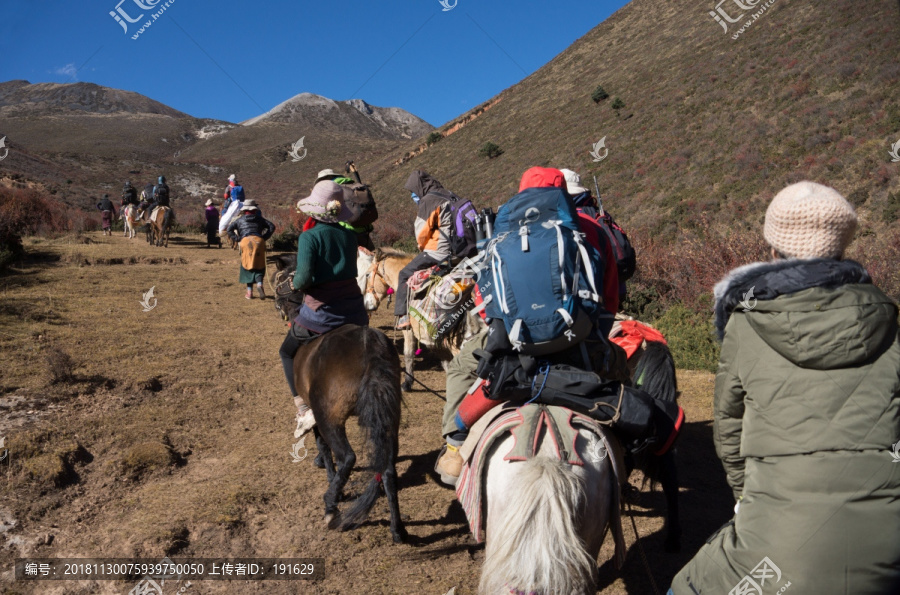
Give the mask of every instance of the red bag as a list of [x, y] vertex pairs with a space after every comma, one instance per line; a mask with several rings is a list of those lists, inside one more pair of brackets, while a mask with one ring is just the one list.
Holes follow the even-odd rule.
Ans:
[[625, 320], [617, 324], [621, 328], [616, 336], [611, 336], [610, 340], [618, 345], [625, 350], [626, 354], [629, 359], [633, 356], [642, 345], [644, 341], [667, 343], [664, 336], [657, 330], [638, 321], [632, 320]]

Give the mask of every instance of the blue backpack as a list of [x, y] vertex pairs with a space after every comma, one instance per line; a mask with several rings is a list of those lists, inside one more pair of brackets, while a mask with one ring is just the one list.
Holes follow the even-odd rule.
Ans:
[[487, 317], [502, 320], [513, 348], [528, 355], [539, 356], [561, 351], [584, 340], [592, 331], [595, 321], [602, 313], [602, 257], [597, 250], [585, 242], [579, 230], [577, 209], [561, 188], [528, 188], [512, 198], [498, 210], [494, 226], [494, 236], [485, 248], [485, 269], [477, 283], [486, 303], [485, 312]]

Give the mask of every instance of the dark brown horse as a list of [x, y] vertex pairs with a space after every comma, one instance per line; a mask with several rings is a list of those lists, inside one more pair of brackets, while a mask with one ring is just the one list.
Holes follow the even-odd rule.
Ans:
[[[401, 406], [399, 355], [391, 342], [381, 331], [368, 327], [345, 325], [318, 338], [299, 349], [294, 358], [294, 376], [298, 393], [311, 408], [317, 423], [314, 430], [318, 449], [328, 474], [329, 486], [324, 496], [327, 527], [344, 530], [356, 527], [366, 519], [383, 486], [387, 497], [390, 511], [390, 529], [394, 542], [401, 544], [408, 536], [401, 520], [398, 502], [396, 464]], [[375, 473], [366, 488], [342, 518], [336, 505], [357, 458], [347, 438], [345, 424], [350, 415], [357, 415], [368, 445], [370, 466]]]

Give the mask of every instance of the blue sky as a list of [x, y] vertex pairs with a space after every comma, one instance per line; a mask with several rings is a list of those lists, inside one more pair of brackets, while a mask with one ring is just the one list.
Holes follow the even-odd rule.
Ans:
[[[528, 76], [627, 2], [623, 0], [561, 0], [554, 2], [531, 0], [458, 0], [454, 9], [445, 12], [438, 0], [387, 0], [334, 3], [323, 0], [172, 0], [154, 22], [151, 16], [162, 9], [167, 0], [87, 0], [75, 2], [56, 0], [2, 0], [0, 6], [0, 81], [23, 79], [33, 82], [88, 82], [138, 92], [194, 116], [238, 122], [254, 116], [299, 93], [308, 91], [336, 99], [362, 98], [374, 105], [402, 107], [439, 126]], [[137, 23], [127, 23], [128, 32], [108, 13], [118, 8]], [[153, 24], [135, 39], [131, 39], [148, 20]]]

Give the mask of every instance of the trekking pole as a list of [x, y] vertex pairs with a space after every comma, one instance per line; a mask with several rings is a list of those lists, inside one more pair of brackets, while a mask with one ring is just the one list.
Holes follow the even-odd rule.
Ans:
[[597, 195], [598, 207], [601, 215], [605, 214], [602, 204], [602, 199], [600, 195], [597, 179], [595, 174], [593, 178], [595, 185], [595, 191]]

